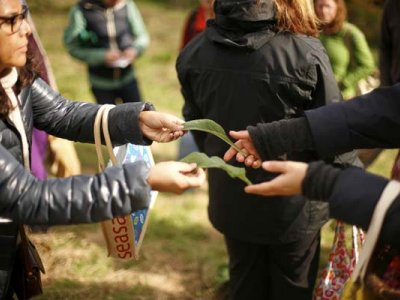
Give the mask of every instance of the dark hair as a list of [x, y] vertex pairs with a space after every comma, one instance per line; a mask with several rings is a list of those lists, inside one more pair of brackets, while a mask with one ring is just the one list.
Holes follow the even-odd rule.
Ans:
[[[343, 25], [344, 23], [347, 18], [347, 9], [344, 0], [334, 0], [337, 6], [337, 10], [335, 18], [328, 24], [323, 24], [323, 22], [321, 22], [321, 28], [325, 34], [333, 34], [338, 33], [341, 29], [342, 31]], [[314, 0], [315, 5], [318, 0]]]
[[[33, 81], [36, 76], [37, 72], [37, 65], [32, 53], [30, 46], [27, 55], [27, 61], [24, 67], [17, 69], [19, 76], [14, 90], [18, 95], [21, 90], [25, 87], [30, 85]], [[4, 89], [0, 83], [0, 116], [5, 117], [7, 116], [12, 108], [11, 102], [6, 93]]]

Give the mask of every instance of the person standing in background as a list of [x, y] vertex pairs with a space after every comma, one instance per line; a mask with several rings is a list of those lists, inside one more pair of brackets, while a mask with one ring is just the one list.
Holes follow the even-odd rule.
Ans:
[[81, 0], [70, 10], [69, 23], [64, 33], [64, 43], [70, 55], [86, 63], [89, 71], [89, 79], [94, 97], [99, 104], [115, 104], [119, 98], [124, 102], [138, 102], [142, 100], [133, 65], [136, 60], [149, 45], [149, 37], [138, 8], [132, 0]]
[[181, 49], [185, 47], [190, 41], [200, 33], [203, 32], [206, 27], [207, 20], [214, 17], [214, 13], [212, 7], [212, 0], [200, 0], [198, 5], [195, 9], [191, 11], [185, 23], [184, 27], [184, 31], [181, 45]]
[[316, 13], [322, 24], [322, 31], [320, 35], [320, 39], [326, 50], [331, 63], [334, 74], [338, 83], [344, 99], [349, 99], [357, 95], [357, 87], [360, 80], [365, 79], [370, 75], [373, 74], [376, 69], [372, 53], [369, 47], [364, 34], [353, 24], [346, 21], [347, 15], [347, 11], [344, 0], [314, 0], [314, 5]]
[[380, 70], [381, 86], [390, 86], [396, 83], [400, 82], [400, 1], [396, 0], [387, 0], [385, 3], [383, 13], [381, 28], [380, 51]]
[[[186, 46], [179, 55], [176, 66], [185, 101], [183, 113], [185, 120], [212, 119], [218, 123], [226, 130], [240, 129], [252, 124], [290, 118], [300, 115], [306, 110], [342, 100], [329, 60], [321, 43], [318, 39], [318, 29], [314, 10], [310, 1], [296, 0], [216, 0], [214, 4], [215, 19], [208, 22], [206, 30]], [[244, 184], [233, 179], [219, 169], [208, 169], [209, 193], [208, 213], [213, 226], [224, 235], [229, 257], [230, 299], [275, 300], [289, 299], [304, 300], [311, 299], [318, 268], [320, 247], [320, 228], [328, 219], [328, 205], [305, 200], [302, 196], [266, 199], [243, 193]], [[213, 135], [194, 131], [193, 135], [200, 150], [210, 156], [223, 156], [227, 148], [225, 143]], [[258, 170], [247, 169], [247, 174], [253, 183], [271, 180], [273, 175]], [[287, 158], [309, 161], [317, 159], [312, 152], [291, 153]], [[237, 167], [242, 165], [233, 162]]]

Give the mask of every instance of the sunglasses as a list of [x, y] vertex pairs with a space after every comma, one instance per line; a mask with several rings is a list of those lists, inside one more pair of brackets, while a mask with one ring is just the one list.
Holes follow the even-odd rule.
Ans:
[[19, 32], [21, 28], [23, 21], [27, 19], [28, 10], [27, 6], [23, 5], [21, 13], [10, 16], [0, 16], [0, 29], [4, 28], [4, 24], [9, 29], [8, 31], [12, 34]]

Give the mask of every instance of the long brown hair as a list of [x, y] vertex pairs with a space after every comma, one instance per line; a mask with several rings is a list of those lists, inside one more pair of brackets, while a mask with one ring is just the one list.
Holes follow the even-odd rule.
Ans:
[[319, 33], [319, 24], [313, 7], [310, 0], [275, 0], [275, 2], [277, 13], [277, 30], [284, 32], [297, 33], [315, 37], [317, 37]]
[[[18, 94], [25, 87], [32, 83], [36, 75], [38, 70], [36, 60], [34, 59], [30, 46], [27, 55], [27, 61], [24, 67], [18, 69], [18, 80], [15, 87], [15, 92]], [[0, 116], [3, 117], [7, 116], [12, 108], [12, 104], [5, 91], [0, 83]]]
[[[328, 24], [323, 24], [321, 21], [321, 29], [322, 29], [324, 33], [330, 34], [334, 34], [342, 30], [344, 22], [346, 21], [347, 17], [347, 9], [344, 0], [332, 0], [336, 3], [337, 7], [337, 10], [335, 18]], [[314, 0], [314, 4], [315, 6], [318, 1], [319, 0]]]

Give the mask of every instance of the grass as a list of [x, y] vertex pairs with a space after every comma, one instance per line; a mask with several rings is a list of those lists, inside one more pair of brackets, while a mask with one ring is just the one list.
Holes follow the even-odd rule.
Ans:
[[[181, 196], [161, 194], [151, 215], [151, 220], [141, 252], [140, 261], [123, 261], [107, 258], [104, 244], [99, 225], [61, 226], [51, 228], [47, 234], [35, 234], [33, 237], [41, 253], [47, 272], [43, 278], [45, 294], [37, 299], [83, 299], [87, 300], [108, 299], [211, 299], [223, 282], [227, 280], [226, 253], [222, 236], [211, 227], [207, 218], [207, 195], [206, 187], [196, 192], [188, 192]], [[138, 62], [136, 68], [144, 97], [148, 101], [153, 102], [159, 110], [179, 115], [183, 102], [179, 89], [174, 66], [180, 42], [181, 30], [187, 11], [160, 4], [158, 0], [137, 1], [152, 38], [151, 47]], [[60, 92], [66, 97], [88, 101], [93, 101], [87, 81], [85, 66], [69, 57], [64, 50], [62, 44], [62, 33], [67, 21], [67, 11], [76, 0], [52, 1], [48, 0], [30, 1], [35, 22], [54, 69]], [[88, 175], [96, 172], [96, 166], [94, 146], [77, 143], [76, 147], [81, 160], [83, 172]], [[156, 161], [175, 159], [177, 151], [177, 142], [165, 145], [153, 145], [153, 151]], [[385, 151], [373, 165], [371, 171], [384, 175], [389, 174], [389, 169], [396, 151]], [[326, 259], [331, 243], [332, 234], [330, 228], [326, 227], [323, 234], [322, 266]]]
[[[35, 234], [33, 237], [40, 250], [47, 272], [43, 278], [45, 294], [38, 299], [210, 299], [218, 288], [220, 284], [226, 280], [226, 253], [221, 235], [212, 228], [207, 219], [207, 203], [206, 188], [199, 191], [186, 193], [179, 197], [169, 194], [160, 194], [152, 214], [139, 261], [120, 261], [106, 257], [106, 249], [99, 225], [60, 226], [51, 228], [47, 234]], [[144, 1], [138, 3], [152, 39], [151, 46], [137, 64], [136, 68], [144, 98], [156, 105], [157, 109], [179, 115], [183, 102], [175, 72], [175, 62], [180, 42], [181, 29], [187, 11], [182, 9], [172, 9], [165, 5], [160, 5], [153, 1]], [[43, 10], [41, 3], [32, 6], [34, 20], [52, 64], [61, 94], [69, 98], [90, 101], [94, 101], [88, 86], [85, 66], [69, 57], [62, 47], [62, 33], [67, 21], [67, 9], [76, 1], [69, 1], [47, 3], [51, 9]], [[93, 174], [96, 170], [94, 146], [77, 143], [76, 146], [84, 174]], [[153, 145], [153, 151], [156, 161], [175, 159], [177, 152], [177, 142], [166, 145]]]

